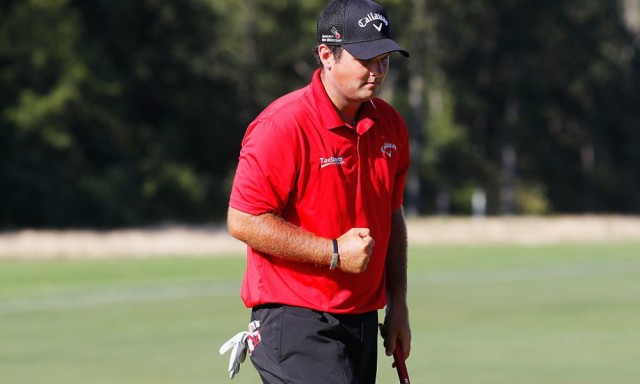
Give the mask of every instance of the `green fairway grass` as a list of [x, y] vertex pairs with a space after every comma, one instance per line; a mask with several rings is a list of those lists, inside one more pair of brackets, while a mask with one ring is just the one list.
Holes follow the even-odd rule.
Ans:
[[[413, 346], [408, 365], [413, 384], [637, 384], [640, 377], [640, 243], [572, 244], [538, 246], [456, 246], [414, 247], [410, 249], [409, 280]], [[232, 382], [225, 373], [229, 355], [219, 356], [219, 345], [247, 326], [249, 311], [240, 302], [239, 291], [245, 260], [237, 254], [225, 257], [136, 259], [81, 261], [0, 261], [0, 382], [11, 384], [58, 384], [260, 383], [250, 363], [245, 364]], [[379, 353], [379, 383], [397, 383], [391, 359]]]

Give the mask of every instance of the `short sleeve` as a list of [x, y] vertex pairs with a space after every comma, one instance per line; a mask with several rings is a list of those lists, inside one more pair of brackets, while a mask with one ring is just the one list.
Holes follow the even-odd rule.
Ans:
[[238, 210], [255, 215], [271, 212], [280, 214], [287, 202], [290, 194], [295, 185], [299, 167], [297, 156], [295, 131], [279, 125], [268, 119], [257, 119], [248, 128], [242, 143], [238, 164], [232, 188], [229, 205]]

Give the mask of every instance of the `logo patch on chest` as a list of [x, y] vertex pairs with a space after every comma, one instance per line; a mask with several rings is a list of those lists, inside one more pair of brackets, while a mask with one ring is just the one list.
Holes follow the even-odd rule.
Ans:
[[397, 147], [396, 144], [390, 143], [386, 143], [381, 147], [381, 151], [384, 155], [385, 153], [389, 158], [392, 157], [393, 151], [397, 151]]
[[331, 156], [333, 157], [325, 158], [320, 157], [320, 168], [322, 168], [333, 165], [340, 165], [344, 164], [344, 160], [343, 157], [339, 157]]

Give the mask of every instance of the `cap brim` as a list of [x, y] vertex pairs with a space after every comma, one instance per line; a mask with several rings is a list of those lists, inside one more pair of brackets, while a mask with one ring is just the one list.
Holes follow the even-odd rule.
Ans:
[[343, 47], [353, 56], [361, 60], [368, 60], [387, 53], [394, 52], [400, 52], [403, 56], [408, 57], [411, 55], [403, 48], [394, 41], [390, 39], [380, 39], [378, 40], [368, 41], [355, 43], [343, 44]]

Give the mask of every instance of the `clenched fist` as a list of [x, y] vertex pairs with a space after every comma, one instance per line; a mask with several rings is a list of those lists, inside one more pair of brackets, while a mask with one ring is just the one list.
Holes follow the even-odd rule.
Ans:
[[357, 274], [365, 271], [369, 261], [375, 241], [371, 236], [369, 228], [352, 228], [337, 239], [340, 258], [339, 269], [344, 272]]

